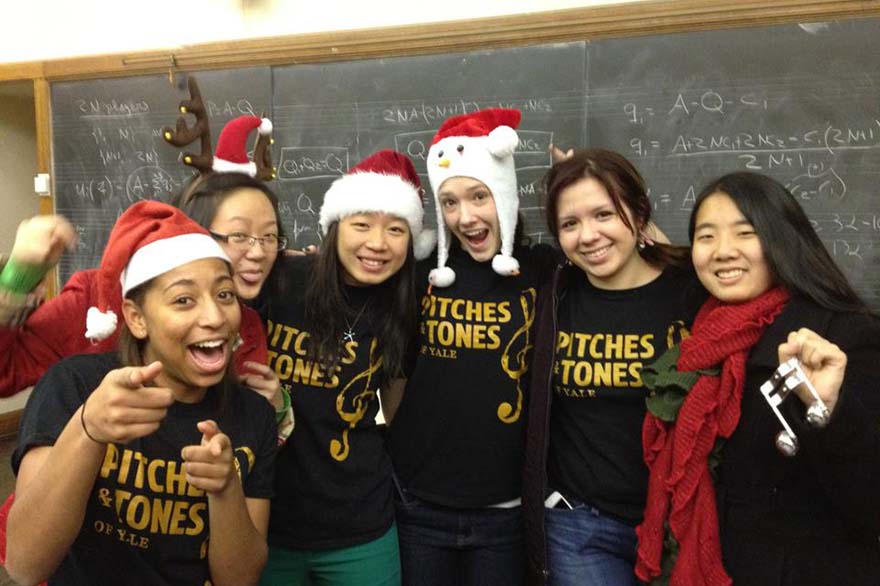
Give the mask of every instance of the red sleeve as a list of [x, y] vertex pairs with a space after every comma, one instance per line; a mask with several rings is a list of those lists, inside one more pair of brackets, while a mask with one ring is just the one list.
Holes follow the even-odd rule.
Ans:
[[61, 358], [78, 353], [104, 352], [115, 348], [119, 332], [95, 346], [84, 337], [86, 313], [96, 296], [93, 290], [95, 270], [75, 273], [57, 296], [47, 301], [35, 310], [21, 326], [9, 328], [0, 328], [0, 396], [9, 396], [36, 383], [46, 370]]
[[257, 311], [247, 306], [241, 304], [242, 316], [240, 334], [243, 342], [234, 355], [237, 373], [245, 373], [244, 362], [253, 361], [262, 364], [268, 364], [268, 353], [265, 329]]

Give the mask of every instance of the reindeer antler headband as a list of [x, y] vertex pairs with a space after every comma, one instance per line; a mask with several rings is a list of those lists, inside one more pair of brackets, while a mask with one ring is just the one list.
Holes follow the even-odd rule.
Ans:
[[[188, 79], [189, 99], [180, 101], [179, 109], [182, 115], [178, 117], [175, 129], [164, 127], [162, 131], [164, 139], [171, 144], [178, 147], [187, 146], [200, 137], [201, 153], [197, 155], [184, 151], [183, 163], [198, 169], [202, 176], [215, 172], [241, 172], [268, 182], [275, 177], [275, 169], [272, 164], [269, 148], [273, 141], [271, 137], [273, 126], [269, 119], [252, 116], [241, 116], [229, 121], [220, 134], [216, 155], [212, 151], [210, 128], [207, 112], [197, 82], [191, 75]], [[253, 129], [258, 129], [259, 135], [254, 153], [254, 161], [248, 159], [246, 147], [248, 136]], [[184, 114], [193, 114], [196, 120], [191, 128], [187, 123]]]

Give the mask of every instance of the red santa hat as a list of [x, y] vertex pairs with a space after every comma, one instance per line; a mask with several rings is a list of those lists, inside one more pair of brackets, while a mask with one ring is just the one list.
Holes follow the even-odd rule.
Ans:
[[238, 172], [246, 174], [252, 177], [256, 177], [258, 171], [255, 163], [248, 158], [247, 149], [248, 138], [252, 130], [258, 129], [260, 135], [266, 136], [271, 134], [274, 127], [268, 118], [260, 118], [256, 116], [240, 116], [228, 122], [224, 127], [219, 137], [213, 160], [213, 170], [217, 172]]
[[428, 174], [435, 201], [438, 230], [438, 266], [429, 273], [429, 280], [432, 285], [443, 287], [451, 285], [455, 279], [455, 271], [446, 266], [451, 235], [445, 224], [437, 194], [445, 181], [452, 177], [469, 177], [484, 183], [492, 193], [497, 211], [501, 240], [501, 250], [492, 260], [492, 268], [500, 275], [513, 275], [519, 273], [519, 263], [513, 256], [514, 238], [518, 215], [519, 199], [513, 154], [518, 144], [518, 135], [514, 129], [519, 125], [521, 114], [518, 110], [494, 108], [453, 117], [445, 121], [436, 134], [429, 149], [427, 163]]
[[424, 219], [421, 182], [411, 160], [401, 153], [387, 149], [379, 151], [362, 161], [333, 183], [325, 195], [319, 216], [320, 225], [325, 236], [333, 222], [354, 214], [369, 212], [386, 212], [405, 219], [409, 225], [416, 259], [421, 259], [429, 256], [436, 242], [436, 232], [423, 228]]
[[219, 258], [231, 264], [229, 258], [209, 232], [197, 224], [177, 208], [157, 201], [140, 201], [129, 207], [118, 219], [111, 233], [102, 257], [98, 278], [98, 304], [88, 309], [85, 336], [94, 341], [106, 339], [116, 331], [117, 317], [110, 307], [109, 300], [116, 290], [115, 283], [121, 282], [123, 297], [134, 288], [166, 272], [193, 261], [208, 258]]

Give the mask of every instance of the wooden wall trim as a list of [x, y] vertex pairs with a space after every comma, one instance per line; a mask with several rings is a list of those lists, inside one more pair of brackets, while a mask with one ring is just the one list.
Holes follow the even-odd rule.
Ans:
[[653, 0], [646, 2], [618, 4], [469, 20], [345, 31], [337, 31], [194, 45], [173, 49], [0, 65], [0, 81], [43, 77], [49, 81], [132, 75], [166, 72], [171, 68], [189, 70], [242, 67], [286, 63], [310, 63], [435, 53], [558, 42], [798, 22], [811, 22], [880, 15], [880, 0]]
[[[50, 83], [44, 78], [34, 79], [35, 144], [36, 142], [37, 173], [46, 173], [51, 175], [52, 170], [51, 151], [52, 138], [51, 115], [51, 92]], [[39, 214], [54, 214], [54, 197], [39, 196]], [[47, 283], [47, 297], [53, 297], [56, 293], [58, 288], [57, 271], [57, 266], [51, 269]], [[54, 190], [54, 182], [50, 183]]]
[[0, 414], [0, 440], [3, 440], [16, 437], [18, 432], [20, 421], [23, 414], [23, 409], [12, 411]]

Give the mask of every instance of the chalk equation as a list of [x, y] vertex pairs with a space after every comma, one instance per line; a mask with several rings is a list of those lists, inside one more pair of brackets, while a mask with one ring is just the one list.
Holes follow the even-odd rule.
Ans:
[[118, 177], [112, 177], [105, 175], [88, 179], [69, 182], [73, 189], [65, 189], [76, 201], [93, 204], [99, 204], [101, 208], [106, 206], [108, 202], [113, 202], [120, 198], [125, 206], [144, 199], [165, 199], [169, 194], [177, 192], [182, 186], [181, 182], [162, 167], [151, 165], [145, 165], [137, 168], [126, 175]]
[[277, 170], [278, 180], [300, 180], [324, 178], [336, 178], [344, 174], [350, 167], [348, 149], [343, 147], [311, 147], [300, 146], [296, 147], [281, 147]]
[[262, 117], [262, 112], [258, 113], [248, 99], [243, 98], [238, 100], [218, 102], [207, 100], [205, 101], [206, 109], [209, 117], [226, 117], [230, 118], [244, 115], [248, 115]]
[[542, 97], [513, 100], [509, 99], [499, 100], [475, 100], [461, 99], [444, 103], [433, 103], [422, 102], [412, 105], [395, 105], [384, 108], [381, 112], [381, 117], [383, 121], [393, 125], [403, 126], [422, 125], [438, 125], [448, 118], [459, 115], [471, 113], [485, 108], [504, 108], [517, 109], [524, 113], [531, 112], [550, 114], [554, 111], [550, 100]]

